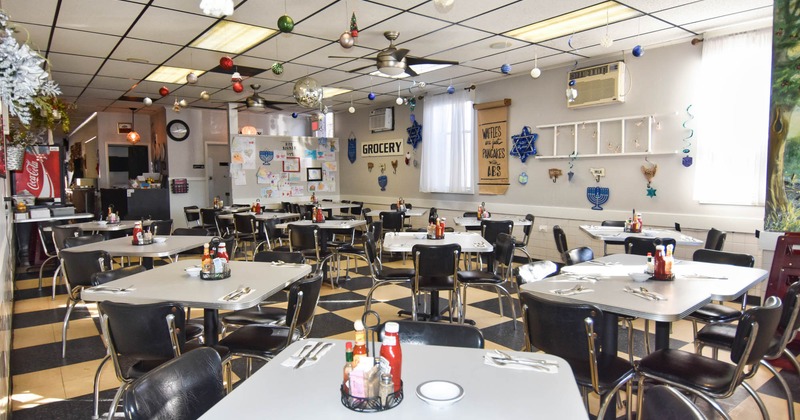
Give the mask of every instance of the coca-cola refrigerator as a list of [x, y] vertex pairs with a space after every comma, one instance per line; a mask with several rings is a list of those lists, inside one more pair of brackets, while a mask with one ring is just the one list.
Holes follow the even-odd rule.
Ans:
[[34, 146], [26, 149], [22, 170], [12, 172], [13, 176], [12, 182], [14, 195], [25, 195], [29, 194], [37, 198], [53, 198], [55, 202], [61, 202], [65, 196], [64, 185], [64, 150], [57, 146]]

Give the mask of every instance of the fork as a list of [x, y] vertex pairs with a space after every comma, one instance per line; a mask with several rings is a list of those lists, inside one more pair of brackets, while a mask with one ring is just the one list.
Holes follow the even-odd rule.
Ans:
[[319, 358], [321, 353], [328, 347], [334, 344], [330, 342], [326, 342], [321, 345], [317, 350], [313, 349], [293, 368], [297, 369], [301, 366], [306, 362], [316, 362]]
[[579, 292], [583, 290], [583, 286], [581, 285], [576, 285], [569, 289], [566, 289], [556, 290], [555, 293], [561, 295], [566, 295], [573, 294]]
[[117, 293], [132, 290], [133, 286], [134, 285], [132, 285], [122, 288], [114, 288], [103, 286], [97, 286], [91, 287], [92, 291], [109, 292]]
[[505, 352], [495, 349], [494, 352], [505, 360], [527, 362], [534, 363], [543, 365], [558, 366], [558, 362], [539, 359], [524, 358], [520, 357], [521, 358], [516, 358]]
[[543, 371], [549, 371], [548, 367], [543, 365], [524, 361], [520, 360], [512, 360], [496, 358], [492, 358], [492, 362], [498, 365], [503, 366], [511, 364], [520, 365]]

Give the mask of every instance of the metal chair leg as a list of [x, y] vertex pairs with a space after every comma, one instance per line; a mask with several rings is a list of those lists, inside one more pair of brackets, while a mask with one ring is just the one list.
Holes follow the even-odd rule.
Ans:
[[71, 296], [68, 301], [67, 309], [63, 323], [62, 330], [62, 359], [65, 358], [66, 346], [68, 325], [70, 316], [72, 311], [76, 305], [77, 301], [71, 299]]
[[95, 420], [99, 419], [99, 384], [102, 370], [106, 362], [111, 359], [108, 353], [103, 359], [97, 369], [94, 380], [93, 391], [93, 412], [92, 419]]
[[788, 408], [789, 420], [793, 420], [795, 419], [792, 394], [787, 382], [774, 367], [767, 361], [762, 359], [760, 362], [761, 365], [765, 366], [780, 383], [786, 395], [787, 402]]

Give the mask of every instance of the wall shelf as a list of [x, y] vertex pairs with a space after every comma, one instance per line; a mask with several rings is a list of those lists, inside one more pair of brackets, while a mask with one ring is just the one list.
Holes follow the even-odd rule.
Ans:
[[[652, 127], [655, 119], [650, 115], [639, 115], [615, 118], [591, 120], [540, 125], [536, 126], [537, 129], [553, 129], [553, 140], [552, 155], [536, 155], [535, 159], [569, 159], [571, 154], [577, 152], [577, 158], [658, 155], [665, 155], [679, 153], [675, 151], [653, 151], [653, 138]], [[570, 130], [566, 134], [563, 130]]]

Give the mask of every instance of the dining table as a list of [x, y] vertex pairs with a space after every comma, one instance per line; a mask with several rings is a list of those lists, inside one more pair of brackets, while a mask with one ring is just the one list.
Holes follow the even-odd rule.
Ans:
[[298, 202], [297, 204], [301, 206], [308, 207], [317, 207], [323, 210], [349, 209], [358, 207], [363, 205], [356, 203], [346, 203], [326, 201], [319, 201], [315, 203], [309, 202]]
[[252, 307], [310, 273], [312, 266], [305, 264], [268, 263], [257, 262], [229, 261], [230, 277], [219, 280], [204, 280], [199, 277], [191, 277], [185, 269], [198, 266], [199, 259], [180, 261], [158, 267], [94, 287], [84, 289], [81, 296], [84, 301], [108, 301], [132, 304], [143, 304], [159, 302], [174, 302], [189, 307], [204, 308], [204, 337], [206, 346], [218, 343], [219, 331], [219, 310], [240, 310]]
[[727, 301], [737, 298], [768, 277], [768, 271], [762, 269], [675, 259], [673, 266], [674, 279], [666, 281], [653, 280], [643, 275], [646, 265], [646, 257], [632, 254], [613, 254], [575, 265], [563, 267], [559, 275], [536, 282], [527, 283], [521, 286], [521, 291], [532, 293], [547, 300], [575, 303], [586, 303], [595, 305], [606, 313], [607, 340], [603, 344], [608, 349], [617, 349], [617, 320], [619, 314], [655, 321], [655, 349], [665, 349], [669, 347], [670, 323], [684, 318], [710, 301]]
[[644, 228], [639, 232], [629, 232], [624, 230], [624, 227], [610, 226], [584, 225], [580, 225], [579, 228], [594, 239], [602, 240], [604, 245], [604, 255], [608, 255], [607, 248], [608, 245], [624, 245], [626, 237], [659, 238], [667, 238], [674, 239], [677, 245], [696, 246], [703, 246], [704, 241], [671, 229], [653, 228]]
[[295, 225], [305, 225], [303, 226], [313, 225], [317, 226], [321, 229], [328, 230], [350, 229], [366, 225], [365, 221], [360, 219], [354, 220], [338, 220], [328, 219], [323, 222], [319, 223], [308, 220], [293, 221], [281, 223], [276, 225], [276, 228], [281, 229], [287, 229], [290, 224]]
[[153, 269], [153, 258], [162, 257], [169, 257], [201, 246], [209, 242], [215, 237], [211, 236], [170, 235], [172, 236], [155, 236], [153, 244], [143, 245], [132, 245], [132, 237], [121, 237], [83, 245], [63, 250], [70, 252], [78, 252], [102, 250], [108, 252], [111, 256], [132, 257], [137, 257], [142, 258], [142, 264], [149, 269]]
[[[294, 342], [200, 417], [204, 420], [229, 419], [262, 419], [267, 412], [271, 418], [312, 419], [322, 416], [329, 420], [352, 419], [361, 416], [384, 419], [446, 418], [464, 420], [480, 420], [502, 418], [530, 418], [533, 412], [537, 418], [589, 419], [570, 366], [564, 359], [546, 354], [509, 351], [505, 353], [514, 358], [529, 358], [549, 364], [547, 370], [512, 364], [501, 365], [491, 362], [497, 354], [493, 350], [426, 345], [402, 344], [402, 376], [403, 400], [392, 409], [365, 414], [355, 412], [342, 403], [340, 388], [343, 379], [342, 370], [345, 358], [345, 340], [308, 339]], [[304, 346], [312, 342], [333, 343], [314, 364], [307, 363], [295, 370], [297, 358]], [[429, 389], [439, 390], [439, 384], [459, 391], [449, 398], [430, 399]]]
[[[269, 220], [273, 219], [278, 220], [293, 219], [301, 217], [299, 213], [277, 212], [271, 212], [267, 211], [263, 212], [257, 214], [251, 211], [244, 212], [239, 212], [235, 214], [253, 215], [257, 220]], [[217, 216], [219, 219], [232, 220], [234, 219], [234, 213], [224, 213]]]
[[132, 230], [137, 222], [142, 222], [143, 226], [149, 226], [154, 221], [147, 219], [145, 220], [121, 220], [116, 223], [110, 223], [103, 221], [91, 221], [76, 223], [70, 226], [79, 228], [81, 231], [94, 233], [103, 232], [116, 232], [128, 230]]
[[[410, 209], [407, 209], [402, 212], [405, 217], [419, 217], [423, 216], [427, 213], [427, 209], [414, 208]], [[390, 209], [385, 210], [375, 209], [367, 213], [367, 216], [376, 217], [380, 217], [381, 212], [393, 212], [398, 210]]]
[[485, 218], [480, 220], [476, 217], [455, 217], [454, 221], [456, 225], [466, 227], [481, 227], [481, 220], [502, 221], [513, 221], [514, 226], [529, 226], [533, 223], [529, 220], [528, 220], [523, 216], [498, 216], [500, 215], [489, 218]]

